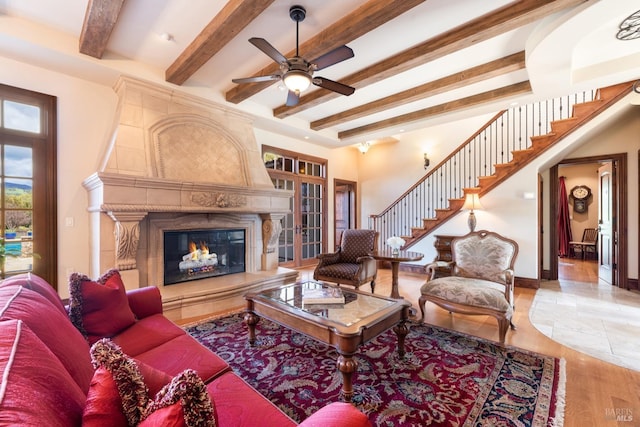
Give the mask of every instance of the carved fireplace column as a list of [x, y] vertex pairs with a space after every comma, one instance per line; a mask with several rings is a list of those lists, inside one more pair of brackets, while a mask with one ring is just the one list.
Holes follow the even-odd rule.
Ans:
[[284, 214], [260, 214], [262, 221], [262, 236], [263, 246], [261, 264], [261, 269], [264, 270], [276, 269], [278, 266], [278, 251], [279, 237], [282, 231], [281, 219], [284, 218]]
[[136, 256], [138, 251], [140, 228], [139, 224], [146, 216], [148, 212], [115, 212], [111, 211], [107, 213], [115, 222], [114, 234], [115, 240], [115, 252], [116, 256], [115, 262], [116, 268], [122, 271], [127, 270], [133, 270], [137, 268]]

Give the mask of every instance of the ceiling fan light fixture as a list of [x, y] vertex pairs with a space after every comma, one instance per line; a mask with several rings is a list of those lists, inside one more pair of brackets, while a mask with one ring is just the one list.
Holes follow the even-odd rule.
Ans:
[[291, 91], [299, 94], [305, 90], [309, 87], [311, 83], [311, 79], [309, 75], [303, 71], [297, 70], [291, 70], [283, 75], [283, 80], [286, 87]]

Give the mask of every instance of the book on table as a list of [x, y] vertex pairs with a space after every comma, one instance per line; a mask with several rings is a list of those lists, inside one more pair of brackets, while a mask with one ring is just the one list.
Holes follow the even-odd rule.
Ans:
[[302, 303], [305, 304], [345, 304], [345, 299], [341, 289], [332, 287], [318, 287], [316, 288], [308, 288], [303, 290]]

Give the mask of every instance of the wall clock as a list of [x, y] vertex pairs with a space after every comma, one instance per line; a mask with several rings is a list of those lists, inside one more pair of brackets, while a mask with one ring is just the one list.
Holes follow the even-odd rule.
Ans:
[[588, 200], [591, 196], [591, 189], [584, 185], [574, 186], [570, 193], [574, 200], [573, 205], [574, 211], [580, 213], [585, 213], [588, 209]]

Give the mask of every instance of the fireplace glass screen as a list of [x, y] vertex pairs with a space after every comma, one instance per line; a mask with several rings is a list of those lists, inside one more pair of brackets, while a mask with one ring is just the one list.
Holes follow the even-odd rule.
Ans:
[[203, 230], [164, 231], [164, 284], [166, 285], [199, 279], [243, 272], [245, 271], [245, 229], [207, 229]]

